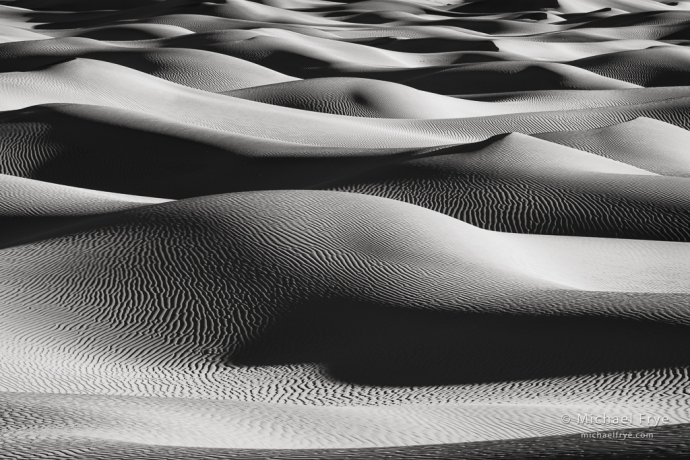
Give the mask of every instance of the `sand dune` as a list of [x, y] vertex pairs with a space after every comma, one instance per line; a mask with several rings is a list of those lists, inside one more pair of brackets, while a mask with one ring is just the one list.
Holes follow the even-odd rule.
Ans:
[[37, 33], [19, 28], [13, 27], [8, 25], [0, 24], [0, 43], [4, 43], [15, 42], [25, 40], [38, 40], [48, 38], [47, 36]]
[[[382, 149], [355, 147], [328, 148], [275, 141], [244, 135], [232, 134], [119, 110], [84, 106], [49, 106], [13, 113], [0, 122], [0, 130], [8, 141], [2, 147], [0, 158], [0, 172], [85, 188], [98, 188], [113, 192], [172, 198], [183, 198], [215, 193], [268, 189], [315, 188], [337, 179], [364, 172], [380, 165], [396, 163], [413, 155], [423, 155], [435, 148]], [[555, 144], [543, 143], [538, 145], [543, 151], [541, 161], [565, 161], [562, 157], [552, 155], [549, 151], [559, 151]], [[590, 172], [611, 172], [621, 168], [623, 172], [640, 174], [638, 170], [613, 162], [603, 163], [607, 168]], [[598, 164], [598, 158], [565, 149], [565, 154]], [[520, 150], [527, 152], [532, 148], [524, 137], [512, 136]], [[674, 132], [680, 129], [656, 121], [656, 129]], [[561, 173], [576, 172], [584, 164], [580, 161], [573, 164]], [[653, 140], [652, 131], [647, 134], [640, 126], [636, 131], [639, 135]], [[513, 168], [508, 156], [498, 156], [498, 160]], [[84, 128], [84, 134], [75, 137], [69, 133]], [[683, 152], [676, 154], [676, 163], [683, 160]], [[631, 162], [619, 156], [615, 160], [625, 163]], [[165, 164], [165, 174], [157, 174], [161, 169], [161, 164]], [[481, 147], [469, 146], [464, 150], [471, 151]], [[557, 143], [559, 132], [543, 136], [556, 136]]]
[[1, 57], [0, 71], [4, 72], [29, 71], [46, 67], [79, 58], [93, 59], [121, 65], [162, 79], [198, 89], [215, 92], [293, 81], [295, 79], [243, 60], [199, 50], [183, 49], [132, 49], [80, 38], [66, 38], [60, 39], [24, 42], [8, 44], [0, 50]]
[[[686, 458], [690, 421], [688, 331], [690, 324], [690, 86], [689, 82], [690, 3], [649, 0], [255, 0], [0, 0], [0, 459], [141, 459], [228, 458], [325, 459]], [[580, 420], [583, 414], [610, 417], [602, 423]]]
[[3, 201], [0, 207], [0, 212], [3, 217], [57, 216], [73, 216], [98, 214], [129, 209], [143, 205], [161, 203], [169, 200], [117, 194], [92, 190], [80, 189], [6, 175], [0, 175], [0, 187], [2, 191]]
[[[579, 432], [587, 427], [557, 423], [561, 411], [586, 410], [594, 398], [598, 407], [669, 412], [676, 424], [689, 418], [683, 407], [670, 408], [682, 395], [675, 381], [648, 374], [616, 385], [619, 396], [608, 395], [605, 387], [573, 395], [563, 384], [545, 383], [544, 399], [532, 409], [522, 409], [518, 388], [508, 391], [516, 400], [498, 405], [496, 415], [519, 421], [514, 430], [497, 436], [488, 425], [467, 425], [472, 413], [491, 419], [491, 409], [457, 401], [452, 385], [473, 385], [479, 394], [496, 391], [487, 381], [543, 378], [576, 369], [583, 374], [617, 371], [624, 382], [624, 371], [653, 363], [669, 366], [684, 366], [688, 316], [677, 297], [689, 290], [685, 244], [614, 239], [551, 237], [490, 232], [406, 203], [354, 194], [280, 191], [215, 196], [128, 210], [73, 233], [3, 250], [3, 362], [3, 388], [63, 392], [78, 386], [84, 394], [127, 394], [172, 395], [182, 391], [233, 400], [208, 412], [202, 401], [156, 403], [152, 420], [133, 415], [139, 425], [131, 425], [127, 399], [117, 411], [124, 417], [104, 437], [120, 441], [205, 447], [365, 447], [411, 443], [405, 433], [417, 433], [412, 444], [472, 441]], [[539, 345], [550, 337], [579, 334], [581, 326], [608, 334], [613, 323], [621, 336], [642, 332], [656, 341], [654, 350], [623, 343], [588, 359], [576, 358], [567, 340], [544, 351]], [[324, 362], [324, 374], [311, 374], [316, 386], [293, 393], [251, 391], [227, 382], [262, 379], [264, 387], [282, 386], [281, 366]], [[353, 397], [328, 378], [355, 385], [364, 398], [392, 401], [380, 408], [330, 407]], [[163, 422], [167, 410], [212, 418], [212, 433]], [[301, 402], [327, 390], [331, 404], [319, 407], [267, 404], [280, 395]], [[105, 435], [84, 428], [88, 415], [60, 427], [56, 433], [94, 439]], [[437, 400], [427, 409], [392, 402], [397, 398]], [[140, 387], [121, 387], [122, 379], [149, 379], [153, 372], [157, 381]], [[489, 344], [480, 357], [463, 351], [476, 340]], [[157, 290], [161, 279], [175, 286], [175, 301]], [[655, 399], [644, 393], [644, 382], [655, 379]], [[481, 324], [493, 324], [490, 336], [479, 339]], [[400, 389], [396, 386], [441, 385], [438, 389]], [[638, 351], [622, 361], [620, 346]], [[513, 337], [526, 333], [533, 339], [515, 344]], [[650, 254], [643, 271], [639, 269], [640, 254]], [[580, 346], [577, 353], [600, 348], [593, 343]], [[248, 366], [258, 366], [263, 376], [247, 374]], [[118, 283], [119, 273], [129, 273], [129, 283]], [[530, 351], [539, 355], [539, 361], [525, 360]], [[78, 407], [79, 399], [66, 402], [68, 407]], [[380, 326], [393, 320], [384, 334]], [[615, 292], [625, 292], [625, 304]], [[518, 316], [501, 320], [501, 313]], [[305, 379], [303, 370], [292, 376]]]
[[644, 118], [640, 118], [633, 121], [591, 131], [576, 131], [538, 134], [534, 136], [557, 143], [593, 153], [664, 175], [687, 177], [690, 173], [689, 157], [686, 147], [690, 138], [687, 131], [675, 128], [667, 124]]
[[[355, 172], [415, 149], [344, 148], [303, 145], [223, 132], [129, 112], [124, 110], [89, 106], [44, 106], [12, 114], [2, 122], [2, 138], [9, 140], [3, 146], [0, 164], [3, 173], [80, 187], [107, 190], [113, 192], [173, 198], [184, 198], [217, 193], [263, 189], [305, 188]], [[80, 136], [70, 135], [76, 130], [83, 130]]]
[[477, 141], [495, 134], [517, 131], [530, 134], [557, 130], [597, 128], [643, 116], [650, 117], [685, 127], [687, 121], [680, 114], [687, 110], [688, 98], [684, 97], [631, 106], [606, 108], [597, 110], [516, 114], [512, 109], [510, 115], [443, 120], [382, 120], [374, 122], [368, 119], [324, 114], [317, 115], [311, 112], [276, 106], [219, 95], [178, 85], [118, 65], [86, 59], [76, 59], [40, 70], [27, 72], [12, 72], [0, 74], [0, 109], [14, 110], [47, 103], [75, 103], [120, 108], [206, 128], [282, 141], [327, 146], [415, 147]]
[[562, 90], [540, 91], [508, 92], [457, 96], [465, 100], [472, 100], [482, 102], [501, 103], [493, 105], [500, 108], [503, 114], [512, 113], [559, 111], [640, 105], [655, 102], [670, 102], [676, 99], [681, 99], [690, 94], [688, 87], [660, 87], [662, 88], [634, 89], [623, 91], [576, 91]]
[[[508, 232], [632, 238], [662, 240], [689, 241], [690, 235], [683, 230], [690, 192], [683, 180], [650, 175], [645, 171], [615, 162], [602, 162], [573, 149], [561, 149], [550, 143], [540, 143], [518, 133], [483, 143], [442, 149], [394, 163], [388, 163], [359, 174], [337, 180], [328, 186], [338, 190], [382, 196], [412, 203], [447, 214], [483, 228]], [[525, 210], [529, 210], [529, 218], [525, 218]]]
[[450, 69], [446, 69], [421, 77], [407, 79], [402, 82], [418, 89], [429, 90], [433, 88], [442, 94], [456, 94], [489, 93], [500, 91], [517, 91], [571, 89], [590, 90], [623, 89], [637, 87], [618, 80], [598, 77], [594, 74], [574, 71], [572, 67], [561, 64], [551, 63], [547, 64], [537, 63], [509, 62], [500, 62], [496, 63], [484, 63], [468, 64]]
[[[100, 440], [96, 442], [87, 440], [70, 441], [70, 448], [78, 451], [82, 459], [99, 459], [105, 457], [116, 459], [197, 459], [220, 458], [259, 460], [269, 457], [280, 460], [296, 457], [307, 460], [353, 459], [360, 460], [397, 458], [404, 459], [433, 458], [456, 459], [479, 459], [506, 456], [517, 459], [532, 459], [536, 453], [546, 452], [550, 455], [565, 458], [588, 458], [613, 459], [622, 452], [629, 458], [643, 458], [650, 455], [665, 458], [682, 458], [687, 456], [687, 450], [676, 447], [687, 434], [687, 427], [683, 424], [661, 430], [650, 430], [657, 437], [651, 442], [646, 439], [634, 438], [646, 430], [627, 430], [623, 432], [631, 436], [630, 442], [622, 443], [616, 439], [581, 439], [579, 435], [541, 437], [516, 440], [390, 448], [352, 449], [346, 451], [335, 449], [281, 450], [245, 449], [220, 452], [212, 448], [184, 448], [159, 445], [144, 445]], [[58, 446], [65, 444], [65, 440], [43, 440], [17, 443], [18, 447], [15, 453], [17, 457], [36, 454], [50, 455], [56, 451], [66, 452]]]
[[615, 76], [615, 78], [646, 87], [671, 86], [680, 86], [687, 82], [690, 75], [690, 52], [681, 47], [662, 47], [658, 49], [652, 48], [642, 50], [622, 52], [600, 58], [595, 57], [577, 61], [571, 64], [604, 76]]
[[4, 198], [0, 207], [0, 221], [2, 225], [2, 233], [0, 237], [0, 246], [6, 247], [37, 239], [74, 231], [82, 225], [104, 215], [141, 206], [166, 202], [168, 200], [110, 193], [59, 185], [6, 175], [0, 175], [0, 192]]
[[123, 24], [117, 25], [78, 29], [69, 34], [61, 34], [65, 36], [81, 37], [107, 41], [128, 41], [151, 40], [174, 37], [193, 33], [192, 31], [180, 27], [156, 24]]
[[323, 78], [297, 81], [284, 84], [268, 85], [250, 89], [224, 92], [229, 96], [275, 105], [310, 111], [360, 117], [406, 119], [464, 118], [500, 113], [500, 107], [493, 110], [490, 104], [485, 104], [448, 98], [432, 93], [418, 91], [404, 85], [369, 79], [349, 78]]
[[[400, 199], [446, 213], [484, 228], [532, 233], [630, 237], [685, 241], [687, 236], [683, 228], [669, 227], [668, 221], [684, 222], [687, 193], [683, 182], [647, 177], [634, 178], [629, 175], [650, 175], [646, 171], [571, 149], [517, 135], [465, 147], [450, 147], [430, 152], [426, 149], [408, 150], [325, 149], [237, 136], [219, 135], [178, 126], [176, 137], [164, 135], [167, 125], [154, 119], [140, 118], [114, 126], [98, 120], [113, 119], [123, 113], [108, 111], [99, 114], [68, 111], [31, 114], [6, 125], [6, 133], [31, 124], [52, 124], [54, 133], [34, 134], [37, 144], [22, 147], [22, 164], [5, 155], [2, 162], [4, 172], [82, 187], [101, 187], [111, 191], [177, 198], [224, 192], [284, 188], [288, 189], [332, 187]], [[59, 133], [72, 131], [75, 126], [88, 126], [89, 136], [83, 136], [77, 141]], [[96, 139], [106, 141], [107, 148], [89, 151]], [[152, 179], [162, 163], [167, 164], [166, 175]], [[519, 209], [534, 209], [530, 220], [525, 220]], [[659, 128], [673, 131], [679, 129], [654, 121]], [[649, 215], [638, 221], [629, 220], [630, 215]], [[522, 191], [527, 183], [534, 189], [528, 196]], [[631, 122], [638, 133], [644, 133], [638, 122]], [[604, 211], [609, 207], [617, 207], [616, 214]], [[48, 145], [52, 146], [53, 153], [43, 155]], [[612, 178], [609, 174], [618, 174], [626, 177]], [[472, 189], [466, 188], [471, 177]]]

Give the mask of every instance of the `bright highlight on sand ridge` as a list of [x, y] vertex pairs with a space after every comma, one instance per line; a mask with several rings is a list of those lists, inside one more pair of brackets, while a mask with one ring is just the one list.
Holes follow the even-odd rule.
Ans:
[[690, 1], [613, 0], [0, 0], [0, 459], [243, 459], [328, 460], [411, 459], [688, 458], [690, 449], [690, 132]]

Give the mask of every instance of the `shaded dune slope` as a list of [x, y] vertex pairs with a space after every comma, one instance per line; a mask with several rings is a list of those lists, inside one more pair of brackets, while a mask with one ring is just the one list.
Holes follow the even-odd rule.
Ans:
[[[2, 121], [2, 172], [9, 174], [80, 187], [141, 195], [182, 198], [218, 193], [262, 189], [285, 189], [310, 187], [349, 173], [353, 174], [395, 156], [417, 151], [413, 149], [338, 148], [304, 145], [218, 131], [118, 109], [64, 105], [33, 108], [10, 114]], [[72, 131], [83, 130], [81, 136], [72, 136]]]
[[0, 189], [3, 199], [0, 209], [0, 222], [2, 229], [0, 236], [0, 244], [4, 247], [40, 237], [48, 237], [59, 232], [68, 232], [87, 222], [92, 221], [93, 217], [147, 205], [161, 203], [169, 200], [110, 193], [64, 186], [6, 175], [0, 175]]
[[594, 74], [574, 71], [572, 67], [553, 63], [546, 64], [540, 63], [500, 62], [498, 63], [484, 63], [468, 64], [425, 74], [421, 76], [405, 79], [401, 82], [415, 88], [430, 91], [433, 87], [437, 93], [444, 94], [489, 93], [500, 91], [521, 91], [567, 89], [594, 90], [634, 88], [635, 86], [614, 79], [602, 78]]

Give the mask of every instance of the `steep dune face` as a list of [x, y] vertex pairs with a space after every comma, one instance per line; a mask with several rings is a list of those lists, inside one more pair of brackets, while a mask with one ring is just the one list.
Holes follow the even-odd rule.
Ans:
[[[690, 87], [688, 83], [689, 4], [648, 0], [370, 0], [341, 2], [325, 0], [0, 0], [0, 408], [0, 459], [276, 458], [280, 459], [473, 458], [686, 458], [690, 413], [690, 334]], [[599, 423], [582, 415], [609, 417]]]

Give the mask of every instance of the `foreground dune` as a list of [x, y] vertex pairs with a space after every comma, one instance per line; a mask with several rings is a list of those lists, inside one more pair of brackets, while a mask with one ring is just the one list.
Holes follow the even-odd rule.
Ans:
[[343, 3], [326, 0], [0, 0], [0, 459], [385, 459], [684, 458], [688, 457], [690, 336], [690, 85], [690, 3], [647, 0], [370, 0]]
[[[68, 421], [58, 408], [53, 435], [81, 438], [103, 438], [134, 443], [236, 448], [364, 447], [475, 441], [578, 432], [589, 427], [561, 424], [561, 413], [595, 410], [664, 412], [677, 424], [690, 418], [682, 404], [688, 315], [683, 299], [688, 291], [688, 255], [684, 243], [508, 234], [483, 230], [422, 208], [390, 200], [343, 193], [280, 191], [223, 195], [142, 207], [93, 221], [64, 236], [55, 236], [3, 250], [3, 387], [11, 391], [69, 393], [78, 387], [86, 395], [188, 396], [225, 399], [226, 403], [183, 400], [94, 399], [88, 410], [120, 413], [107, 430], [90, 425], [81, 408]], [[9, 405], [44, 412], [61, 399], [20, 399], [10, 395]], [[598, 341], [642, 333], [656, 343], [654, 348], [619, 341], [602, 351]], [[495, 433], [490, 422], [495, 415], [516, 421], [510, 430]], [[193, 428], [171, 422], [167, 413], [195, 420]], [[141, 418], [139, 404], [153, 404], [154, 414]], [[540, 386], [538, 401], [533, 399], [523, 386]], [[571, 347], [584, 330], [591, 340]], [[524, 384], [502, 389], [500, 382], [513, 380]], [[603, 371], [611, 385], [595, 385]], [[64, 399], [69, 408], [83, 399]], [[640, 255], [650, 254], [640, 271]], [[296, 390], [289, 381], [305, 382]], [[563, 376], [573, 372], [591, 378]]]

